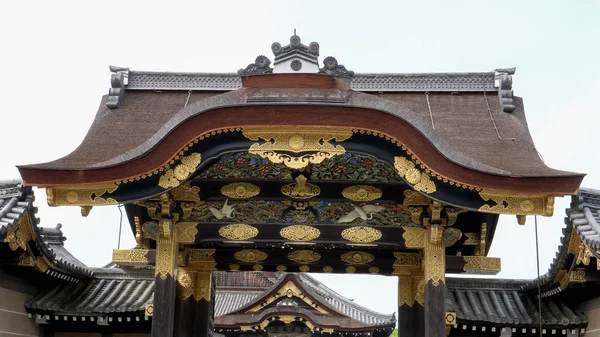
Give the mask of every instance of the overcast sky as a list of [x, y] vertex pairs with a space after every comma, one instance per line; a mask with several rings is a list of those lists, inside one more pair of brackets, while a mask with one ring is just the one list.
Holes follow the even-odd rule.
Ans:
[[[330, 55], [355, 72], [444, 72], [489, 71], [503, 67], [518, 67], [513, 83], [515, 95], [523, 97], [530, 130], [536, 145], [547, 164], [553, 168], [588, 173], [582, 186], [600, 188], [599, 113], [596, 105], [600, 86], [600, 1], [440, 1], [423, 3], [416, 1], [351, 1], [329, 2], [321, 1], [165, 2], [104, 0], [92, 3], [88, 1], [5, 1], [0, 4], [0, 56], [2, 71], [0, 82], [0, 123], [3, 134], [0, 179], [19, 177], [15, 165], [50, 161], [66, 155], [81, 142], [93, 120], [102, 95], [108, 92], [110, 75], [108, 65], [124, 66], [136, 70], [202, 72], [235, 72], [263, 54], [272, 59], [271, 42], [287, 43], [295, 28], [305, 44], [316, 40], [321, 46], [321, 60]], [[100, 266], [110, 261], [112, 249], [118, 248], [119, 212], [116, 206], [93, 209], [89, 217], [81, 218], [78, 208], [48, 208], [44, 190], [36, 190], [41, 226], [52, 226], [60, 222], [68, 239], [66, 245], [71, 252], [90, 266]], [[490, 255], [501, 257], [503, 270], [498, 276], [505, 278], [532, 278], [536, 276], [534, 226], [531, 216], [525, 226], [519, 226], [514, 216], [501, 216]], [[396, 310], [396, 281], [393, 277], [320, 275], [315, 276], [335, 290], [374, 310], [390, 313]], [[557, 199], [553, 218], [539, 218], [541, 271], [545, 272], [554, 257], [564, 223], [564, 210], [571, 198]], [[128, 227], [124, 225], [121, 247], [128, 248], [135, 244]]]

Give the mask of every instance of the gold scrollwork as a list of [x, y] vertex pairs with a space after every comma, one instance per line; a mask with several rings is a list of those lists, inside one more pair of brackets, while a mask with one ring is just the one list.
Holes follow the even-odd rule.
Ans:
[[319, 253], [309, 250], [298, 250], [290, 253], [287, 256], [289, 260], [302, 264], [308, 264], [313, 263], [319, 260], [320, 260], [321, 256]]
[[197, 226], [198, 222], [181, 222], [176, 224], [177, 238], [177, 242], [182, 243], [195, 243], [195, 238], [198, 232]]
[[480, 274], [495, 275], [501, 271], [501, 259], [499, 258], [480, 256], [465, 256], [463, 257], [465, 264], [463, 268], [465, 272], [473, 274]]
[[340, 257], [342, 261], [348, 264], [355, 265], [363, 264], [367, 264], [373, 261], [376, 258], [371, 254], [366, 252], [360, 251], [350, 251], [341, 255]]
[[321, 233], [318, 229], [311, 226], [301, 225], [291, 225], [293, 226], [288, 226], [280, 230], [280, 235], [284, 238], [291, 241], [310, 241], [315, 239], [319, 237]]
[[107, 198], [101, 197], [106, 193], [113, 193], [118, 188], [118, 184], [112, 183], [93, 186], [54, 187], [46, 188], [48, 206], [62, 206], [66, 205], [81, 206], [108, 205], [113, 204], [117, 204], [116, 200], [112, 198]]
[[267, 254], [261, 251], [253, 249], [248, 249], [250, 250], [242, 250], [235, 253], [234, 256], [237, 260], [250, 263], [263, 261], [267, 258]]
[[306, 177], [303, 175], [299, 175], [296, 179], [296, 183], [285, 185], [281, 188], [281, 192], [285, 195], [292, 198], [299, 199], [306, 199], [314, 197], [320, 194], [320, 188], [314, 184], [308, 183]]
[[112, 257], [112, 262], [119, 264], [144, 264], [148, 263], [147, 255], [150, 251], [147, 249], [119, 249], [113, 250]]
[[260, 231], [257, 228], [246, 224], [232, 224], [224, 226], [219, 229], [219, 235], [227, 239], [237, 241], [247, 240], [256, 237]]
[[381, 198], [383, 194], [381, 189], [377, 188], [373, 186], [365, 185], [357, 185], [346, 188], [342, 191], [342, 195], [346, 198], [353, 201], [361, 202], [368, 201], [372, 201]]
[[352, 242], [363, 243], [367, 243], [379, 240], [382, 236], [382, 232], [377, 229], [371, 227], [363, 226], [357, 226], [349, 228], [342, 231], [341, 235], [344, 239]]
[[419, 249], [424, 248], [426, 237], [426, 230], [422, 228], [408, 227], [403, 227], [404, 231], [402, 236], [405, 241], [405, 247], [411, 249]]
[[[257, 142], [251, 145], [249, 149], [249, 153], [255, 154], [267, 159], [274, 163], [281, 163], [293, 169], [303, 169], [309, 164], [319, 164], [324, 160], [347, 152], [341, 145], [332, 145], [330, 141], [342, 142], [352, 136], [352, 130], [343, 128], [331, 129], [333, 128], [306, 128], [290, 127], [277, 129], [269, 128], [247, 128], [243, 130], [243, 135], [249, 139]], [[290, 155], [289, 153], [298, 154], [308, 152], [310, 154], [296, 155]], [[265, 142], [259, 143], [261, 139]]]
[[394, 162], [394, 166], [398, 172], [400, 176], [405, 178], [407, 182], [411, 184], [415, 190], [423, 192], [429, 194], [433, 193], [437, 191], [435, 184], [428, 173], [422, 171], [417, 167], [415, 163], [404, 157], [396, 156]]
[[253, 197], [260, 193], [260, 188], [256, 185], [250, 183], [242, 182], [237, 182], [235, 183], [227, 184], [221, 188], [221, 193], [226, 196], [233, 199], [245, 199]]
[[532, 215], [537, 215], [552, 216], [554, 209], [554, 196], [539, 195], [523, 196], [515, 196], [513, 193], [493, 191], [483, 190], [479, 192], [480, 197], [486, 202], [491, 201], [496, 204], [492, 206], [485, 204], [479, 208], [479, 211], [488, 213], [501, 214]]
[[199, 165], [201, 161], [201, 155], [198, 153], [193, 153], [189, 155], [180, 159], [180, 163], [173, 168], [169, 168], [159, 179], [158, 187], [159, 186], [166, 189], [178, 186], [183, 180], [187, 179], [192, 172], [194, 172]]

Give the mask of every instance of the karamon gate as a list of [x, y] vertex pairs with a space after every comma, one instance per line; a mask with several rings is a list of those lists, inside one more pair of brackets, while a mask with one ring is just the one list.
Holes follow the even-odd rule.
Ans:
[[[576, 193], [584, 175], [550, 169], [539, 157], [528, 130], [521, 99], [511, 92], [513, 68], [481, 73], [414, 74], [354, 74], [329, 56], [320, 67], [318, 43], [304, 45], [295, 34], [288, 45], [273, 43], [274, 63], [263, 55], [237, 74], [139, 72], [112, 66], [111, 86], [84, 141], [74, 152], [53, 162], [19, 167], [25, 184], [46, 188], [50, 206], [80, 206], [84, 217], [94, 206], [124, 204], [138, 245], [135, 249], [113, 251], [113, 261], [123, 265], [155, 265], [155, 296], [146, 313], [152, 316], [152, 337], [213, 335], [213, 271], [272, 271], [393, 275], [398, 277], [399, 335], [441, 337], [455, 324], [455, 313], [444, 311], [446, 273], [496, 274], [501, 270], [501, 259], [487, 256], [500, 213], [514, 215], [522, 225], [527, 215], [551, 216], [555, 197]], [[313, 327], [310, 315], [287, 316], [263, 314], [235, 329], [260, 332], [271, 321], [301, 322]], [[245, 308], [239, 313], [253, 313], [282, 296], [297, 296], [291, 284], [286, 294], [274, 293], [257, 307]], [[328, 329], [314, 328], [313, 334], [327, 334]], [[299, 299], [316, 307], [308, 296]]]

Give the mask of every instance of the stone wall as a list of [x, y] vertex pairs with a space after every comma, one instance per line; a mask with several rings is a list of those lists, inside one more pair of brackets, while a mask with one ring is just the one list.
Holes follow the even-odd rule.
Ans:
[[38, 331], [38, 327], [34, 320], [28, 317], [23, 304], [33, 295], [26, 293], [10, 289], [0, 283], [0, 337], [23, 337], [30, 336], [35, 337], [39, 336]]

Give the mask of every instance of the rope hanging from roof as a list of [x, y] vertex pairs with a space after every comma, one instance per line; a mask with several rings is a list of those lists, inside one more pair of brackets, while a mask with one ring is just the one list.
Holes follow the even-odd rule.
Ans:
[[428, 91], [427, 93], [426, 91], [425, 94], [427, 102], [429, 113], [433, 130], [435, 130], [435, 127], [432, 112], [430, 104], [429, 95]]
[[497, 134], [498, 139], [502, 140], [502, 138], [500, 134], [494, 119], [492, 114], [487, 96], [485, 89], [483, 92], [484, 94], [484, 98], [486, 102], [488, 112], [494, 128]]
[[542, 321], [541, 288], [540, 270], [539, 255], [539, 251], [538, 230], [537, 215], [534, 216], [535, 230], [536, 255], [537, 269], [537, 284], [538, 300], [539, 322], [539, 333], [540, 337], [542, 337]]

